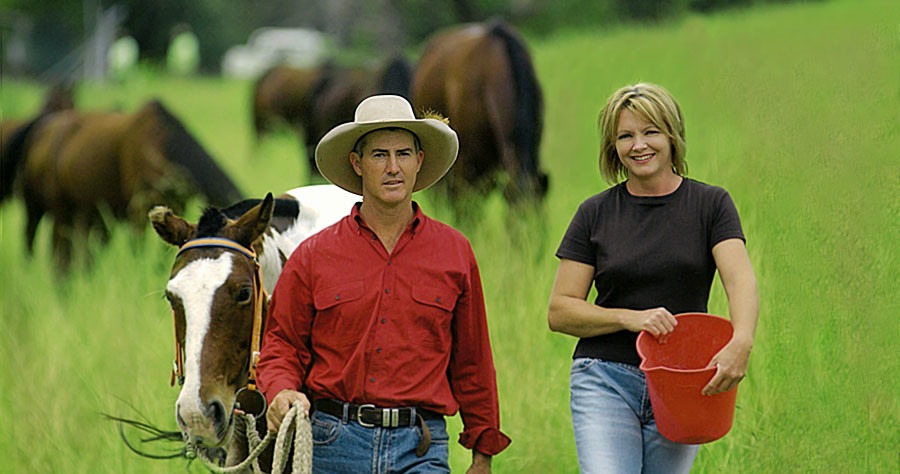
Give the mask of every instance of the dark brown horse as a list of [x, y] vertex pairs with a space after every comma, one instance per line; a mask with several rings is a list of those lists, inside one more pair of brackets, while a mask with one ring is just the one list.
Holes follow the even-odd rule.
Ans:
[[253, 118], [257, 139], [278, 123], [285, 123], [296, 131], [304, 140], [311, 181], [322, 181], [315, 164], [314, 151], [318, 142], [330, 129], [339, 124], [352, 121], [356, 107], [364, 98], [377, 94], [393, 94], [408, 97], [410, 88], [411, 66], [401, 55], [385, 61], [379, 68], [359, 67], [351, 68], [329, 63], [317, 68], [299, 69], [283, 66], [275, 67], [262, 76], [256, 83], [253, 101]]
[[151, 204], [164, 203], [181, 211], [190, 197], [199, 196], [212, 204], [223, 205], [240, 198], [241, 194], [229, 178], [178, 120], [159, 101], [150, 101], [135, 113], [87, 113], [64, 111], [42, 116], [21, 128], [11, 138], [8, 151], [11, 169], [19, 170], [17, 179], [27, 213], [26, 246], [31, 252], [38, 223], [46, 213], [54, 218], [53, 234], [54, 250], [63, 271], [69, 263], [73, 240], [86, 238], [93, 228], [105, 233], [104, 216], [130, 221], [139, 229], [143, 229], [145, 215]]
[[505, 170], [509, 180], [505, 192], [507, 199], [513, 201], [521, 197], [542, 197], [547, 189], [548, 178], [539, 168], [538, 152], [542, 130], [543, 105], [541, 92], [529, 54], [521, 37], [509, 26], [498, 20], [485, 24], [468, 24], [437, 33], [429, 40], [413, 77], [411, 93], [414, 106], [418, 112], [435, 111], [448, 118], [459, 137], [459, 158], [444, 179], [452, 196], [471, 188], [486, 193], [496, 185], [497, 171]]
[[[226, 450], [225, 465], [232, 465], [241, 462], [248, 454], [244, 418], [234, 416], [234, 409], [239, 408], [256, 416], [258, 434], [265, 435], [265, 403], [254, 400], [253, 371], [255, 367], [252, 348], [254, 334], [259, 338], [265, 320], [266, 292], [271, 293], [287, 258], [302, 240], [348, 214], [359, 197], [330, 185], [295, 188], [274, 201], [270, 193], [265, 199], [242, 201], [223, 210], [208, 208], [197, 224], [189, 223], [164, 206], [155, 207], [148, 215], [153, 228], [164, 241], [180, 248], [164, 290], [174, 313], [177, 374], [183, 387], [175, 404], [175, 417], [184, 441], [197, 450]], [[271, 462], [271, 444], [262, 458], [263, 466]]]

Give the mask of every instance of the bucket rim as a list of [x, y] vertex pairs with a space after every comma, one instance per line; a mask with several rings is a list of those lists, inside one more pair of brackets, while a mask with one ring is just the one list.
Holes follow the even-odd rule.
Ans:
[[[690, 374], [694, 374], [706, 372], [714, 372], [718, 369], [714, 366], [710, 366], [694, 369], [680, 369], [662, 366], [646, 367], [647, 363], [647, 358], [642, 351], [640, 342], [643, 338], [654, 337], [646, 331], [641, 331], [638, 336], [635, 346], [641, 361], [639, 369], [644, 372], [663, 371], [675, 373]], [[730, 324], [732, 324], [729, 319], [716, 315], [707, 313], [691, 312], [687, 313], [680, 313], [673, 316], [677, 319], [698, 316], [712, 318], [728, 322]]]

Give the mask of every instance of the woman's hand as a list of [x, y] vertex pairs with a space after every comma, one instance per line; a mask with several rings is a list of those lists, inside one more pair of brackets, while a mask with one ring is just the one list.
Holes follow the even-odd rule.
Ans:
[[728, 343], [711, 359], [710, 367], [717, 367], [716, 373], [710, 381], [703, 389], [701, 393], [709, 396], [728, 391], [736, 387], [741, 380], [745, 377], [747, 371], [752, 343], [748, 343], [742, 340], [733, 339]]
[[630, 311], [629, 317], [624, 322], [625, 327], [630, 331], [635, 332], [646, 331], [663, 342], [666, 336], [672, 332], [678, 324], [676, 319], [665, 307], [660, 307], [652, 309], [640, 311]]

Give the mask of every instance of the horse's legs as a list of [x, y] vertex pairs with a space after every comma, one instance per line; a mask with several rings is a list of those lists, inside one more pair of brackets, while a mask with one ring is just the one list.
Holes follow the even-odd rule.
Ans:
[[[306, 147], [306, 152], [308, 160], [308, 184], [320, 184], [327, 183], [327, 180], [320, 174], [316, 164], [315, 153], [316, 144], [308, 144]], [[299, 135], [302, 141], [305, 138], [301, 135]]]
[[68, 217], [62, 217], [63, 212], [55, 216], [53, 225], [52, 238], [52, 252], [57, 264], [57, 270], [59, 274], [63, 275], [67, 273], [71, 265], [72, 243], [71, 239], [72, 227]]
[[45, 212], [44, 208], [33, 201], [26, 199], [25, 203], [26, 207], [26, 226], [25, 233], [27, 254], [33, 255], [34, 251], [34, 241], [36, 237], [37, 228]]

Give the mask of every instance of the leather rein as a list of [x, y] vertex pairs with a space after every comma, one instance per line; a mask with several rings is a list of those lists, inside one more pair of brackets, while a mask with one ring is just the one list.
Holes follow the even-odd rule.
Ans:
[[[253, 312], [253, 320], [249, 367], [249, 374], [247, 386], [240, 389], [238, 393], [245, 390], [259, 393], [256, 388], [257, 365], [259, 360], [261, 340], [263, 304], [269, 298], [263, 286], [261, 269], [256, 253], [251, 249], [247, 248], [236, 242], [228, 239], [216, 237], [191, 239], [180, 247], [176, 258], [189, 249], [204, 247], [211, 247], [222, 248], [238, 252], [253, 261], [255, 268], [255, 274], [253, 283], [255, 300]], [[178, 339], [176, 330], [175, 339], [175, 354], [174, 367], [170, 379], [170, 386], [174, 386], [177, 378], [179, 385], [184, 385], [184, 370], [183, 366], [184, 348]]]

